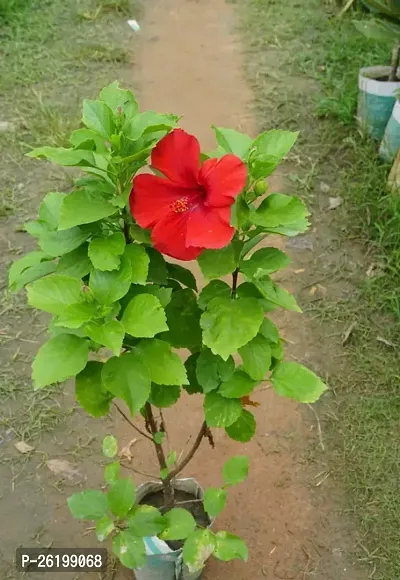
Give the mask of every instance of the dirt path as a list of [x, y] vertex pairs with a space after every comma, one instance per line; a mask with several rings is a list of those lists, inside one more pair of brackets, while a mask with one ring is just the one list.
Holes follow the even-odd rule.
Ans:
[[[349, 563], [351, 544], [347, 543], [343, 529], [332, 514], [334, 503], [326, 497], [332, 493], [326, 480], [330, 472], [304, 462], [305, 448], [319, 444], [317, 438], [309, 437], [316, 431], [314, 414], [306, 412], [293, 402], [279, 398], [270, 390], [264, 390], [257, 396], [261, 405], [256, 412], [258, 425], [257, 436], [244, 447], [232, 441], [220, 431], [216, 433], [217, 448], [212, 452], [204, 442], [198, 455], [185, 474], [194, 476], [205, 485], [219, 484], [221, 461], [233, 454], [243, 452], [251, 456], [251, 472], [248, 482], [230, 493], [228, 508], [218, 522], [218, 527], [241, 535], [249, 544], [251, 561], [246, 565], [236, 561], [226, 565], [213, 560], [208, 565], [203, 577], [210, 580], [279, 579], [305, 580], [311, 578], [322, 580], [357, 579], [358, 575]], [[205, 151], [216, 147], [210, 124], [235, 128], [254, 135], [257, 129], [248, 109], [252, 96], [243, 79], [241, 51], [234, 33], [235, 13], [223, 0], [182, 0], [179, 5], [173, 0], [155, 0], [147, 3], [140, 44], [138, 83], [141, 108], [184, 114], [182, 126], [197, 135]], [[279, 313], [278, 320], [283, 335], [289, 343], [290, 356], [321, 371], [324, 353], [317, 334], [312, 334], [310, 321], [293, 313]], [[166, 413], [167, 424], [172, 433], [171, 444], [174, 449], [202, 421], [201, 399], [181, 397], [179, 414]], [[282, 279], [290, 291], [296, 292], [306, 283], [302, 272], [313, 265], [313, 234], [302, 238], [305, 243], [286, 248], [294, 262]], [[142, 470], [147, 471], [156, 467], [145, 441], [135, 447]], [[271, 183], [274, 190], [288, 191], [291, 183], [285, 177], [287, 166]], [[121, 424], [121, 436], [126, 440], [129, 436]], [[283, 241], [277, 238], [273, 243], [282, 247]]]

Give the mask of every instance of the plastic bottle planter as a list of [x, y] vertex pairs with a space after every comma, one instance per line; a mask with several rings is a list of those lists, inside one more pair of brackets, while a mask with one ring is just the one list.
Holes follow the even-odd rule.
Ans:
[[359, 92], [357, 118], [362, 128], [373, 138], [378, 140], [382, 139], [388, 122], [390, 118], [395, 102], [395, 92], [400, 89], [400, 82], [390, 82], [379, 79], [388, 78], [390, 71], [390, 67], [382, 66], [360, 68], [359, 77]]
[[[154, 536], [144, 538], [146, 548], [147, 560], [145, 566], [139, 569], [134, 569], [136, 580], [198, 580], [203, 572], [190, 573], [186, 565], [183, 564], [182, 555], [182, 549], [174, 551], [163, 541]], [[195, 479], [189, 478], [176, 480], [174, 484], [175, 490], [183, 491], [193, 495], [193, 499], [203, 499], [203, 490], [199, 485]], [[138, 488], [136, 496], [139, 503], [149, 495], [162, 490], [162, 484], [155, 482], [141, 484]], [[209, 528], [213, 523], [216, 518], [212, 518]]]
[[381, 144], [379, 152], [381, 157], [386, 161], [390, 162], [393, 161], [400, 147], [400, 102], [396, 101], [390, 118], [385, 131], [384, 137]]

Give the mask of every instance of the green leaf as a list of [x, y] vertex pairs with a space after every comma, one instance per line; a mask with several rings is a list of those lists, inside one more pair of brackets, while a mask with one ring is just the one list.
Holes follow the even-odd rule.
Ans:
[[256, 336], [261, 325], [264, 315], [261, 304], [255, 298], [240, 298], [234, 301], [224, 298], [214, 298], [209, 304], [207, 310], [202, 314], [200, 322], [203, 332], [203, 343], [211, 349], [214, 354], [218, 354], [225, 360], [239, 348], [246, 344]]
[[76, 149], [92, 150], [94, 149], [98, 152], [108, 152], [104, 139], [100, 137], [98, 133], [86, 128], [81, 128], [72, 132], [69, 138], [69, 141], [73, 146]]
[[88, 255], [94, 267], [99, 270], [106, 271], [114, 270], [119, 268], [121, 259], [120, 258], [124, 251], [125, 247], [125, 239], [122, 232], [117, 232], [107, 237], [99, 238], [94, 238], [89, 242]]
[[236, 292], [236, 296], [239, 298], [255, 298], [263, 308], [264, 312], [270, 312], [276, 309], [277, 305], [267, 300], [255, 284], [248, 282], [244, 282], [239, 285]]
[[39, 239], [39, 245], [44, 252], [50, 256], [57, 257], [71, 252], [80, 246], [89, 237], [89, 232], [77, 226], [73, 228], [63, 231], [50, 231], [42, 234]]
[[264, 319], [259, 331], [261, 335], [263, 335], [270, 342], [274, 344], [279, 344], [279, 332], [275, 324], [268, 318], [264, 318]]
[[140, 341], [138, 348], [144, 362], [148, 368], [152, 382], [161, 385], [179, 385], [188, 384], [185, 367], [179, 356], [171, 350], [170, 344], [155, 338], [150, 340], [144, 340]]
[[83, 283], [75, 278], [55, 274], [44, 278], [40, 279], [30, 284], [27, 288], [29, 305], [35, 308], [54, 314], [61, 314], [65, 308], [82, 300], [81, 288]]
[[103, 323], [92, 321], [85, 325], [84, 331], [91, 340], [108, 348], [112, 351], [115, 356], [119, 356], [125, 334], [125, 330], [121, 322], [115, 320], [111, 320]]
[[235, 485], [242, 482], [246, 479], [248, 475], [249, 465], [249, 458], [246, 456], [235, 456], [226, 461], [223, 467], [223, 480], [226, 485]]
[[250, 166], [249, 164], [251, 177], [255, 180], [264, 179], [271, 175], [275, 170], [278, 165], [280, 160], [276, 157], [271, 155], [260, 154], [255, 157], [251, 159]]
[[234, 423], [240, 417], [242, 410], [242, 406], [240, 400], [236, 399], [229, 399], [222, 396], [215, 392], [207, 393], [204, 399], [204, 406], [205, 418], [208, 426], [213, 427], [228, 427]]
[[39, 238], [50, 231], [49, 225], [45, 222], [40, 220], [35, 220], [37, 221], [30, 221], [25, 223], [24, 226], [25, 231], [27, 231], [30, 235], [34, 237]]
[[27, 254], [22, 258], [14, 262], [9, 269], [9, 290], [12, 292], [17, 292], [27, 284], [41, 277], [51, 273], [57, 268], [56, 264], [51, 261], [47, 261], [49, 257], [43, 251], [34, 251]]
[[108, 507], [115, 516], [119, 518], [125, 517], [135, 503], [136, 489], [132, 479], [128, 478], [120, 479], [111, 484], [111, 486], [107, 496]]
[[145, 564], [146, 560], [145, 544], [142, 538], [138, 538], [128, 530], [125, 530], [114, 536], [112, 544], [113, 553], [119, 558], [121, 563], [126, 567], [132, 570], [133, 569], [140, 568]]
[[150, 394], [151, 384], [148, 370], [140, 352], [136, 348], [135, 350], [123, 355], [109, 359], [105, 364], [103, 369], [102, 376], [103, 386], [115, 396], [120, 398], [126, 402], [133, 417], [141, 409], [147, 400]]
[[132, 272], [131, 282], [135, 284], [145, 285], [147, 280], [149, 270], [149, 266], [150, 260], [143, 246], [136, 244], [128, 244], [125, 249], [125, 254], [129, 260], [131, 264]]
[[242, 229], [245, 224], [248, 223], [250, 213], [250, 209], [245, 199], [243, 194], [237, 196], [231, 210], [231, 219], [230, 224], [236, 229]]
[[96, 299], [102, 304], [111, 304], [124, 296], [130, 288], [132, 275], [131, 265], [129, 260], [124, 254], [121, 259], [121, 264], [118, 270], [114, 270], [109, 272], [96, 269], [93, 270], [90, 275], [89, 285]]
[[130, 301], [125, 310], [122, 319], [122, 323], [126, 332], [132, 336], [139, 337], [152, 337], [161, 332], [168, 330], [168, 326], [166, 322], [166, 314], [159, 301], [156, 297], [150, 294], [139, 294]]
[[209, 279], [216, 278], [232, 273], [236, 269], [237, 263], [237, 251], [235, 243], [230, 243], [230, 244], [221, 249], [215, 250], [204, 250], [200, 255], [197, 260], [201, 270], [204, 276]]
[[210, 517], [215, 517], [221, 513], [224, 509], [226, 504], [227, 496], [226, 490], [214, 487], [210, 487], [205, 491], [204, 498], [204, 506], [205, 510]]
[[85, 411], [94, 417], [100, 417], [106, 415], [110, 409], [111, 399], [110, 394], [103, 391], [101, 379], [101, 375], [103, 363], [96, 361], [89, 361], [84, 369], [76, 376], [75, 389], [76, 398], [78, 402]]
[[211, 555], [215, 549], [216, 543], [214, 534], [209, 529], [204, 529], [202, 530], [196, 530], [191, 533], [186, 540], [183, 549], [183, 560], [191, 574], [200, 571], [203, 567], [206, 561]]
[[162, 255], [158, 251], [153, 248], [146, 248], [147, 253], [150, 259], [149, 269], [148, 276], [148, 281], [152, 282], [156, 284], [162, 285], [166, 283], [168, 277], [167, 264]]
[[264, 227], [274, 227], [283, 225], [292, 224], [307, 217], [309, 213], [304, 203], [298, 197], [285, 195], [278, 193], [272, 193], [263, 200], [259, 207], [251, 212], [251, 219], [254, 224]]
[[202, 386], [202, 392], [207, 393], [216, 389], [224, 380], [228, 380], [233, 374], [235, 369], [235, 364], [231, 356], [225, 361], [219, 356], [214, 354], [208, 349], [202, 351], [198, 357], [196, 367], [196, 375], [198, 383]]
[[131, 224], [129, 228], [129, 233], [131, 238], [141, 244], [151, 244], [151, 230], [142, 228], [136, 224]]
[[260, 381], [264, 379], [266, 374], [270, 368], [271, 364], [271, 347], [268, 339], [261, 334], [259, 334], [248, 343], [238, 350], [243, 362], [243, 368], [250, 377], [256, 381]]
[[182, 508], [173, 508], [164, 515], [164, 520], [165, 528], [159, 535], [160, 539], [167, 540], [181, 540], [186, 538], [196, 527], [196, 523], [190, 512]]
[[159, 510], [152, 506], [148, 505], [140, 505], [135, 510], [133, 515], [127, 519], [127, 524], [128, 528], [135, 536], [142, 537], [150, 537], [155, 536], [162, 532], [165, 526], [164, 518], [159, 511]]
[[327, 390], [326, 386], [319, 377], [310, 370], [303, 366], [295, 362], [281, 362], [274, 370], [270, 379], [275, 391], [279, 394], [303, 403], [313, 403], [319, 399], [323, 392]]
[[85, 99], [83, 102], [83, 123], [90, 129], [94, 130], [108, 140], [115, 130], [113, 115], [111, 110], [105, 103], [98, 101]]
[[255, 387], [257, 383], [257, 381], [252, 380], [246, 373], [240, 370], [235, 370], [235, 371], [231, 378], [229, 379], [220, 386], [218, 393], [224, 397], [232, 399], [240, 398], [247, 395], [251, 393]]
[[270, 130], [258, 136], [253, 143], [254, 148], [260, 153], [272, 156], [276, 158], [278, 162], [286, 156], [296, 141], [299, 133], [281, 130]]
[[171, 300], [165, 309], [169, 331], [161, 337], [167, 341], [175, 348], [187, 348], [191, 350], [197, 348], [201, 345], [202, 335], [200, 325], [200, 320], [201, 312], [198, 307], [196, 297], [194, 293], [191, 289], [188, 288], [173, 292]]
[[103, 542], [111, 533], [115, 529], [113, 520], [107, 516], [106, 516], [96, 522], [96, 536], [99, 542]]
[[226, 298], [230, 298], [232, 291], [230, 286], [226, 283], [220, 280], [212, 280], [209, 284], [204, 287], [200, 294], [198, 298], [198, 304], [201, 309], [205, 310], [212, 299], [218, 297]]
[[154, 132], [164, 130], [168, 130], [176, 126], [179, 117], [171, 114], [162, 114], [151, 111], [146, 111], [143, 113], [139, 114], [125, 124], [123, 128], [124, 134], [130, 139], [134, 141], [138, 140], [146, 132]]
[[149, 402], [155, 406], [161, 408], [166, 408], [176, 403], [180, 396], [180, 387], [176, 385], [160, 385], [153, 383], [151, 389], [151, 393], [149, 398]]
[[196, 279], [192, 272], [186, 268], [183, 267], [177, 264], [167, 263], [167, 269], [169, 278], [171, 278], [180, 282], [184, 285], [193, 290], [197, 292], [197, 286]]
[[84, 323], [89, 321], [96, 315], [97, 311], [97, 305], [93, 303], [86, 303], [82, 302], [68, 306], [64, 309], [57, 319], [56, 326], [61, 326], [67, 328], [80, 328]]
[[295, 299], [288, 291], [274, 283], [269, 276], [265, 276], [253, 282], [257, 288], [268, 301], [271, 302], [288, 310], [298, 312], [302, 312]]
[[109, 198], [104, 192], [88, 188], [74, 191], [64, 197], [60, 212], [59, 229], [65, 230], [74, 226], [91, 223], [112, 215], [118, 211], [116, 207], [110, 203]]
[[119, 88], [119, 81], [115, 81], [104, 88], [100, 91], [99, 99], [107, 105], [111, 110], [115, 112], [118, 107], [123, 108], [128, 102], [134, 105], [134, 109], [138, 110], [138, 106], [135, 98], [131, 91]]
[[251, 259], [241, 261], [240, 265], [240, 269], [249, 279], [258, 278], [267, 274], [273, 273], [287, 266], [291, 261], [285, 253], [275, 248], [267, 247], [269, 248], [262, 248], [256, 251], [250, 258]]
[[61, 382], [81, 372], [86, 365], [88, 359], [89, 349], [88, 341], [82, 338], [69, 334], [62, 334], [51, 339], [40, 348], [32, 364], [32, 377], [36, 390], [56, 382]]
[[169, 473], [169, 469], [167, 468], [162, 468], [160, 471], [160, 478], [163, 480], [167, 478]]
[[225, 128], [219, 128], [212, 126], [215, 132], [218, 145], [224, 149], [226, 153], [232, 153], [244, 161], [247, 159], [249, 151], [254, 141], [247, 135], [234, 130]]
[[37, 148], [27, 153], [27, 156], [33, 158], [45, 158], [56, 164], [63, 166], [75, 166], [84, 161], [88, 163], [94, 163], [93, 153], [86, 150], [79, 150], [60, 147], [60, 148], [45, 146], [43, 147]]
[[154, 434], [153, 438], [156, 443], [161, 445], [165, 439], [166, 435], [166, 433], [161, 431]]
[[196, 372], [196, 367], [199, 356], [199, 353], [194, 353], [187, 358], [184, 364], [186, 369], [188, 381], [188, 385], [185, 385], [184, 388], [188, 394], [202, 393], [203, 390], [197, 379]]
[[64, 200], [65, 200], [66, 196], [65, 194], [58, 192], [50, 192], [45, 196], [40, 205], [39, 210], [39, 219], [47, 223], [51, 229], [57, 229], [59, 222], [60, 209]]
[[106, 483], [111, 484], [117, 480], [118, 480], [120, 472], [120, 465], [119, 461], [115, 461], [105, 466], [104, 473], [104, 479]]
[[86, 276], [90, 271], [92, 266], [88, 256], [88, 244], [83, 244], [74, 250], [60, 257], [57, 267], [57, 274], [60, 274], [80, 279]]
[[272, 234], [276, 234], [283, 235], [289, 237], [294, 237], [298, 235], [307, 231], [310, 225], [310, 224], [307, 218], [303, 218], [289, 224], [275, 227], [266, 227], [262, 228], [264, 232]]
[[240, 559], [246, 563], [248, 559], [248, 550], [244, 541], [239, 537], [224, 531], [219, 531], [216, 535], [216, 547], [214, 553], [215, 557], [223, 561], [229, 561], [235, 559]]
[[112, 458], [117, 454], [118, 450], [118, 444], [117, 440], [114, 436], [108, 435], [103, 439], [102, 447], [102, 451], [105, 457]]
[[170, 451], [166, 459], [166, 464], [168, 468], [170, 468], [176, 463], [177, 455], [176, 451]]
[[99, 520], [106, 516], [107, 508], [107, 501], [106, 497], [102, 492], [95, 490], [86, 490], [82, 492], [74, 494], [67, 499], [69, 509], [73, 517], [77, 519], [94, 520]]
[[234, 423], [225, 429], [229, 437], [235, 441], [246, 442], [250, 441], [253, 436], [254, 436], [256, 428], [256, 421], [252, 413], [244, 409], [243, 409], [241, 414], [235, 423]]

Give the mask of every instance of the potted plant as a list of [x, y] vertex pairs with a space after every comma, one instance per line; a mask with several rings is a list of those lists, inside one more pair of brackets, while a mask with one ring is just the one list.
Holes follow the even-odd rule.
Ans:
[[[98, 100], [84, 100], [82, 126], [71, 134], [69, 148], [40, 147], [28, 155], [81, 170], [70, 192], [49, 192], [40, 203], [38, 220], [26, 223], [26, 230], [37, 239], [39, 248], [13, 264], [8, 275], [12, 292], [27, 286], [28, 304], [52, 315], [48, 341], [40, 348], [32, 365], [35, 390], [74, 377], [77, 401], [91, 416], [102, 417], [115, 404], [121, 416], [153, 445], [159, 466], [159, 480], [136, 488], [131, 478], [120, 475], [116, 439], [110, 435], [103, 440], [103, 452], [112, 460], [105, 468], [106, 490], [87, 490], [72, 495], [68, 501], [73, 517], [94, 521], [98, 540], [111, 539], [113, 551], [127, 568], [135, 569], [137, 578], [197, 578], [207, 558], [212, 554], [222, 560], [247, 559], [247, 547], [241, 538], [226, 531], [210, 531], [212, 521], [224, 508], [229, 487], [244, 480], [248, 470], [248, 457], [236, 456], [224, 463], [220, 485], [203, 491], [197, 481], [177, 479], [205, 439], [213, 445], [212, 428], [224, 429], [228, 437], [241, 442], [250, 441], [256, 429], [251, 397], [261, 381], [268, 380], [279, 394], [307, 403], [315, 402], [327, 387], [314, 373], [296, 362], [284, 362], [284, 343], [275, 325], [265, 314], [279, 307], [301, 312], [294, 297], [273, 281], [270, 275], [289, 264], [287, 255], [274, 247], [256, 247], [270, 234], [293, 236], [308, 229], [308, 210], [299, 198], [276, 193], [266, 194], [266, 180], [293, 145], [298, 133], [272, 130], [253, 139], [233, 130], [214, 127], [218, 148], [211, 156], [200, 152], [198, 140], [177, 127], [179, 116], [139, 110], [134, 95], [114, 82], [102, 90]], [[186, 456], [178, 459], [175, 449], [166, 450], [166, 432], [161, 409], [175, 405], [181, 394], [202, 396], [204, 416]], [[197, 260], [206, 281], [199, 292], [193, 272], [175, 262]], [[177, 355], [176, 349], [186, 349], [188, 356]], [[231, 283], [219, 279], [230, 274]]]
[[364, 5], [369, 8], [373, 15], [370, 20], [353, 21], [356, 28], [368, 38], [380, 42], [391, 43], [393, 47], [391, 66], [373, 66], [362, 68], [359, 73], [359, 82], [358, 119], [361, 125], [371, 137], [378, 140], [382, 139], [395, 103], [395, 92], [400, 89], [399, 65], [400, 51], [400, 5], [398, 0], [362, 0]]

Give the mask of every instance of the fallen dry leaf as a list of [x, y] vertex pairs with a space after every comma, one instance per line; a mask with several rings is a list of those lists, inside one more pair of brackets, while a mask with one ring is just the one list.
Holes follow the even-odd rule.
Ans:
[[68, 480], [76, 484], [80, 482], [85, 479], [83, 475], [68, 461], [63, 459], [54, 459], [46, 461], [47, 466], [54, 474], [59, 475]]
[[343, 336], [342, 341], [342, 345], [345, 345], [348, 341], [353, 331], [357, 324], [357, 322], [355, 321], [353, 321], [344, 333]]
[[396, 348], [396, 345], [390, 341], [380, 336], [377, 336], [377, 341], [378, 341], [386, 345], [391, 347]]
[[35, 447], [32, 446], [28, 444], [23, 441], [20, 441], [14, 444], [16, 449], [21, 453], [24, 454], [34, 451]]
[[299, 274], [305, 272], [305, 269], [303, 268], [298, 269], [294, 270], [295, 275], [296, 274]]
[[317, 286], [314, 286], [310, 289], [309, 294], [312, 296], [314, 296], [317, 291]]
[[336, 209], [341, 206], [343, 202], [343, 198], [340, 196], [336, 196], [338, 197], [329, 197], [329, 204], [327, 209], [329, 210], [333, 210]]
[[249, 396], [244, 396], [240, 399], [241, 401], [243, 406], [247, 406], [258, 407], [260, 406], [260, 403], [256, 402], [251, 400]]
[[123, 447], [119, 454], [118, 454], [120, 458], [124, 458], [131, 462], [132, 458], [131, 447], [139, 440], [136, 438], [130, 441], [127, 445]]
[[327, 183], [323, 182], [321, 182], [320, 187], [321, 192], [326, 193], [328, 193], [329, 192], [331, 188]]

